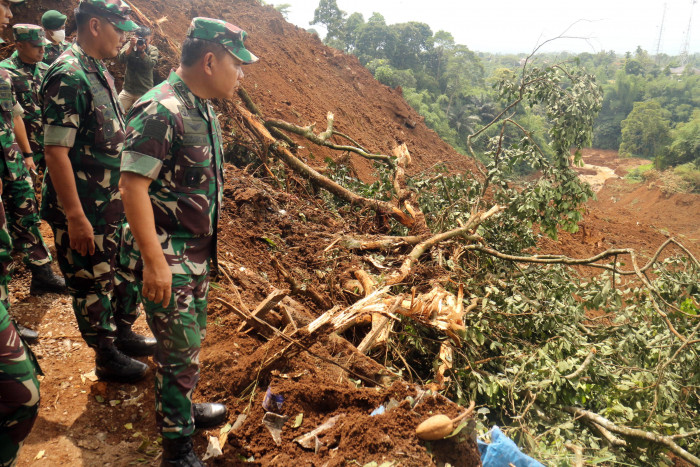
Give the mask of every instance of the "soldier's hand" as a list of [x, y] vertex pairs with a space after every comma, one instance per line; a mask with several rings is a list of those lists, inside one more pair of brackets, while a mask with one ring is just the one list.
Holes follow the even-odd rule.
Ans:
[[33, 157], [28, 157], [24, 158], [24, 163], [27, 169], [31, 171], [32, 170], [36, 171], [36, 165], [34, 161]]
[[70, 248], [78, 251], [81, 255], [85, 256], [88, 254], [93, 255], [95, 251], [94, 234], [92, 226], [84, 214], [82, 216], [75, 218], [68, 218], [68, 231], [70, 246]]
[[3, 187], [2, 181], [0, 178], [0, 195], [2, 195]]
[[155, 264], [144, 263], [142, 294], [143, 298], [157, 304], [162, 304], [163, 307], [167, 307], [170, 302], [172, 290], [172, 273], [164, 257]]

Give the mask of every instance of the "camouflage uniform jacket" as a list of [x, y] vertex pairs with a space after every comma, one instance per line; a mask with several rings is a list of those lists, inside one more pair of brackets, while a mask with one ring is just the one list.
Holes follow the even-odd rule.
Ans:
[[[123, 207], [118, 189], [120, 157], [124, 139], [124, 120], [112, 77], [102, 62], [87, 55], [78, 44], [74, 43], [61, 57], [49, 67], [40, 90], [42, 102], [42, 120], [44, 127], [44, 144], [70, 148], [69, 157], [75, 177], [77, 192], [87, 218], [94, 227], [118, 224], [123, 217]], [[41, 212], [43, 218], [51, 223], [62, 225], [66, 223], [65, 213], [58, 201], [49, 170], [43, 188]]]
[[34, 64], [26, 64], [20, 58], [16, 50], [10, 57], [0, 62], [0, 67], [8, 70], [11, 75], [16, 99], [25, 111], [23, 117], [32, 151], [38, 154], [43, 153], [43, 131], [41, 123], [41, 108], [39, 102], [39, 90], [42, 78], [49, 66], [42, 62]]
[[11, 180], [16, 180], [22, 172], [24, 165], [21, 151], [15, 140], [13, 119], [15, 115], [22, 113], [22, 108], [17, 102], [14, 94], [11, 75], [7, 70], [0, 68], [0, 141], [3, 156], [0, 160], [0, 177]]
[[[153, 180], [149, 187], [149, 193], [153, 208], [157, 235], [171, 270], [175, 274], [206, 274], [211, 259], [216, 265], [216, 231], [222, 199], [223, 173], [221, 128], [210, 104], [194, 95], [174, 71], [168, 79], [146, 93], [130, 112], [121, 170], [140, 174]], [[122, 255], [128, 255], [131, 269], [141, 270], [143, 266], [138, 248], [129, 232], [125, 236]]]
[[44, 64], [50, 65], [67, 49], [72, 45], [68, 42], [64, 42], [57, 44], [52, 43], [45, 46], [45, 51], [43, 61]]

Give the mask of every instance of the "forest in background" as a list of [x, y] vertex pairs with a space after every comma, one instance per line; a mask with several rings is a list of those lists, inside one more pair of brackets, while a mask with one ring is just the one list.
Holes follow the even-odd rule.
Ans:
[[[339, 9], [336, 0], [321, 0], [310, 24], [323, 26], [327, 31], [323, 43], [356, 56], [382, 84], [395, 88], [400, 86], [407, 102], [423, 116], [426, 124], [461, 153], [468, 154], [467, 138], [479, 128], [491, 122], [505, 107], [494, 85], [507, 76], [520, 74], [524, 65], [543, 65], [559, 63], [571, 63], [594, 75], [603, 92], [603, 104], [595, 122], [592, 145], [597, 148], [619, 150], [622, 155], [653, 159], [657, 169], [681, 166], [692, 187], [700, 189], [700, 121], [700, 57], [696, 54], [687, 57], [687, 66], [681, 67], [682, 57], [665, 55], [653, 56], [640, 47], [623, 55], [610, 51], [577, 54], [561, 53], [537, 53], [530, 57], [523, 55], [498, 55], [473, 51], [465, 45], [455, 43], [453, 36], [444, 30], [433, 32], [428, 24], [416, 21], [389, 25], [379, 12], [366, 19], [359, 13], [347, 13]], [[544, 143], [551, 126], [540, 106], [517, 109], [519, 120], [537, 142]], [[511, 128], [504, 141], [511, 143], [520, 135]], [[485, 147], [474, 142], [475, 156], [483, 154]], [[275, 7], [284, 14], [289, 5], [283, 4]], [[519, 168], [521, 173], [529, 172], [532, 168], [525, 165]]]

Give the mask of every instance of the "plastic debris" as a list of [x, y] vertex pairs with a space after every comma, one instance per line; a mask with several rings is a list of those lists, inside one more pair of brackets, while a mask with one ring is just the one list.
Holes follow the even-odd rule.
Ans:
[[399, 401], [393, 398], [392, 398], [385, 404], [383, 404], [378, 407], [370, 413], [370, 416], [373, 416], [380, 415], [400, 405]]
[[208, 459], [221, 456], [223, 453], [221, 449], [219, 441], [217, 437], [210, 436], [208, 446], [206, 451], [202, 459], [204, 461], [208, 460]]
[[522, 453], [516, 444], [511, 440], [500, 430], [498, 426], [494, 426], [486, 435], [490, 435], [491, 442], [487, 443], [478, 438], [477, 443], [480, 452], [482, 463], [484, 467], [497, 467], [511, 465], [518, 467], [545, 467], [541, 463]]
[[296, 438], [292, 441], [296, 442], [306, 449], [313, 449], [316, 454], [318, 452], [323, 443], [319, 440], [317, 435], [333, 427], [339, 419], [345, 416], [343, 413], [332, 417], [322, 424], [310, 432]]
[[266, 412], [262, 420], [263, 424], [267, 427], [270, 432], [275, 443], [279, 446], [282, 442], [281, 438], [282, 428], [289, 418], [288, 416], [281, 415], [270, 412]]
[[283, 395], [273, 393], [271, 387], [268, 387], [264, 398], [262, 403], [262, 407], [267, 411], [276, 413], [281, 410], [284, 400]]

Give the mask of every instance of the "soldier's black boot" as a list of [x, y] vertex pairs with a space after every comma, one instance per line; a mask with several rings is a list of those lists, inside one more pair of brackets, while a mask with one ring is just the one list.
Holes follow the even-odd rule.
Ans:
[[27, 328], [23, 326], [16, 322], [16, 328], [18, 333], [25, 343], [35, 345], [38, 341], [38, 333], [31, 329]]
[[116, 347], [125, 354], [131, 357], [140, 357], [153, 355], [156, 349], [157, 342], [155, 338], [150, 336], [143, 336], [135, 333], [130, 326], [124, 325], [117, 325], [117, 336], [115, 340]]
[[29, 265], [32, 275], [30, 287], [30, 295], [41, 295], [47, 293], [67, 294], [68, 292], [64, 278], [54, 273], [49, 263], [39, 266]]
[[126, 356], [113, 345], [105, 345], [96, 349], [96, 367], [95, 374], [100, 380], [117, 382], [130, 383], [136, 382], [144, 377], [148, 369], [147, 365], [139, 361]]
[[164, 438], [162, 438], [163, 456], [161, 466], [164, 467], [205, 467], [206, 465], [198, 458], [193, 449], [191, 437], [184, 437], [173, 439]]
[[227, 410], [225, 405], [218, 403], [197, 403], [193, 405], [193, 416], [196, 429], [206, 429], [215, 427], [223, 424], [226, 419]]

